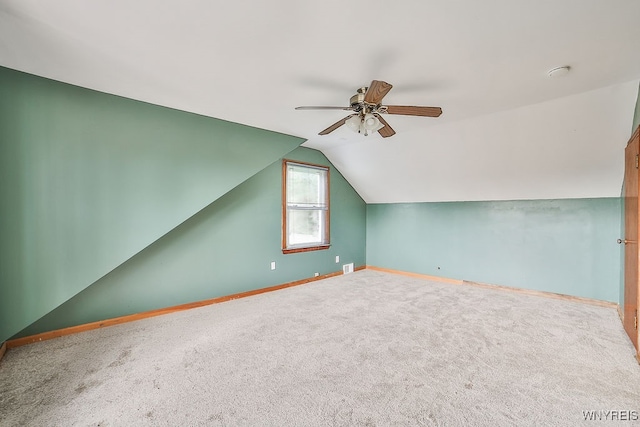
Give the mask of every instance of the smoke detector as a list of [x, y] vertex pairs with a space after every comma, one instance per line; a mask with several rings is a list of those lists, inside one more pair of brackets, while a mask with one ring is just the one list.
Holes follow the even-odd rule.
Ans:
[[557, 67], [552, 69], [548, 71], [548, 77], [553, 78], [555, 78], [560, 77], [565, 75], [570, 71], [571, 67], [569, 66], [560, 66], [562, 67]]

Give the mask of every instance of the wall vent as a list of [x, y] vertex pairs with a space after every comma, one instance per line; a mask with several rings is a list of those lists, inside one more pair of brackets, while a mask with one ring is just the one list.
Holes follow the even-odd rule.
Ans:
[[354, 271], [354, 264], [352, 263], [348, 263], [350, 264], [344, 264], [343, 267], [343, 274], [347, 274], [355, 272]]

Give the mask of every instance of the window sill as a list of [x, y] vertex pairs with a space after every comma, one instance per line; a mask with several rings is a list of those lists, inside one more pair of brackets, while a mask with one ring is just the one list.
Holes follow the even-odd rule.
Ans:
[[305, 252], [316, 251], [321, 250], [325, 250], [330, 248], [330, 245], [321, 245], [319, 246], [305, 247], [295, 248], [283, 249], [282, 252], [283, 254], [287, 254]]

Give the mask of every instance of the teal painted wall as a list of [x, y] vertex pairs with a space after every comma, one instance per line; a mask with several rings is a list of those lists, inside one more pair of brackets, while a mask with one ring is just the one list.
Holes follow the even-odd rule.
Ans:
[[0, 67], [0, 342], [16, 333], [98, 280], [200, 210], [301, 144], [302, 139], [148, 104], [69, 85]]
[[[352, 262], [357, 266], [365, 264], [365, 232], [366, 204], [320, 152], [304, 148], [298, 148], [286, 156], [291, 159], [330, 166], [331, 226], [331, 246], [329, 250], [283, 255], [281, 249], [281, 162], [277, 161], [213, 203], [84, 291], [17, 335], [22, 336], [103, 319], [271, 286], [313, 276], [315, 272], [323, 274], [341, 270], [342, 264]], [[276, 261], [276, 271], [270, 271], [270, 261]], [[335, 255], [340, 255], [340, 264], [335, 263]]]
[[367, 264], [387, 268], [458, 279], [586, 297], [615, 302], [619, 301], [620, 253], [616, 241], [620, 231], [621, 205], [620, 198], [554, 200], [393, 204], [375, 204], [367, 206]]

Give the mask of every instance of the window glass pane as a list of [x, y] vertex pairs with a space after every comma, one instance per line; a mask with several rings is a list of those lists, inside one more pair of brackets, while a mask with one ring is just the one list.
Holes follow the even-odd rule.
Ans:
[[300, 166], [289, 164], [287, 167], [287, 203], [289, 206], [308, 207], [326, 207], [325, 183], [327, 171], [325, 170]]
[[288, 243], [290, 246], [304, 244], [321, 244], [327, 242], [323, 242], [324, 229], [325, 225], [324, 220], [326, 211], [322, 210], [302, 210], [288, 209], [287, 215], [288, 235]]

